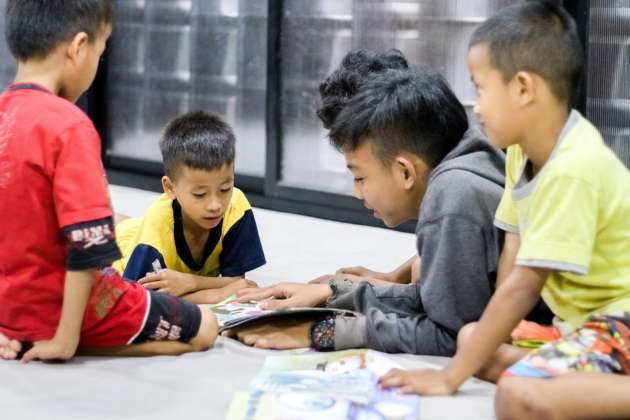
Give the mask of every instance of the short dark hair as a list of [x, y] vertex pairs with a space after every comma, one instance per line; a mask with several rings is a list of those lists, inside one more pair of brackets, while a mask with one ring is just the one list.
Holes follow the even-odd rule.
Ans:
[[316, 113], [328, 130], [334, 123], [337, 116], [351, 97], [356, 94], [366, 77], [371, 74], [382, 72], [389, 69], [408, 69], [408, 63], [402, 52], [396, 49], [392, 49], [384, 52], [378, 52], [366, 50], [360, 50], [352, 51], [346, 54], [338, 68], [332, 73], [320, 84], [319, 89], [322, 103]]
[[578, 34], [575, 22], [568, 12], [554, 1], [531, 0], [501, 9], [477, 28], [470, 41], [469, 48], [484, 43], [488, 46], [491, 65], [501, 72], [506, 81], [511, 80], [518, 71], [532, 71], [547, 81], [553, 94], [562, 102], [570, 105], [582, 75], [583, 67], [583, 50]]
[[468, 128], [468, 119], [464, 108], [441, 75], [428, 69], [416, 70], [390, 70], [370, 76], [361, 89], [346, 105], [337, 118], [329, 134], [331, 142], [334, 146], [343, 151], [353, 151], [366, 141], [370, 142], [374, 153], [383, 164], [388, 164], [396, 154], [405, 151], [418, 155], [431, 167], [435, 167], [460, 141]]
[[168, 124], [160, 142], [160, 146], [166, 175], [174, 179], [180, 164], [196, 169], [201, 169], [210, 171], [218, 169], [224, 165], [233, 163], [235, 155], [235, 137], [232, 129], [218, 114], [200, 111], [193, 111], [177, 118]]
[[68, 40], [78, 33], [83, 32], [87, 33], [90, 42], [94, 41], [104, 24], [112, 23], [112, 7], [111, 0], [8, 0], [6, 7], [6, 21], [5, 34], [8, 45], [12, 53], [17, 59], [22, 61], [34, 58], [43, 58], [52, 52], [60, 43]]

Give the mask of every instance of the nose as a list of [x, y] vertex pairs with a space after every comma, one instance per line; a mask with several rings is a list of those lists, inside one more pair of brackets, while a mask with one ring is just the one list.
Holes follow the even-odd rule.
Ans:
[[479, 100], [475, 101], [473, 108], [473, 113], [477, 119], [478, 118], [480, 117], [480, 111]]
[[218, 213], [221, 209], [221, 201], [217, 198], [219, 197], [211, 197], [206, 204], [206, 210], [210, 213]]

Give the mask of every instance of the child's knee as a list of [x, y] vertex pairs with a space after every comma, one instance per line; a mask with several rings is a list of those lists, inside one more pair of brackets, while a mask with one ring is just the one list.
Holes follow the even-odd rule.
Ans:
[[472, 322], [463, 326], [460, 330], [457, 337], [457, 347], [458, 349], [462, 347], [468, 340], [472, 335], [475, 327], [477, 324], [477, 322]]
[[495, 397], [495, 412], [498, 419], [531, 419], [550, 420], [555, 418], [553, 411], [543, 393], [539, 391], [540, 388], [531, 383], [532, 379], [513, 377], [508, 377], [500, 380], [497, 386], [497, 391]]
[[212, 347], [218, 335], [218, 326], [216, 317], [212, 311], [208, 309], [201, 309], [201, 316], [202, 314], [201, 322], [198, 333], [190, 342], [194, 351], [205, 351]]

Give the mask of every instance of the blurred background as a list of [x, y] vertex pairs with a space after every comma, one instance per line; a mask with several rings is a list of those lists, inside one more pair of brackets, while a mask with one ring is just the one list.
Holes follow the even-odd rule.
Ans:
[[[115, 0], [114, 32], [94, 87], [80, 102], [95, 122], [103, 138], [103, 157], [111, 182], [158, 191], [162, 172], [158, 144], [162, 129], [174, 116], [196, 108], [221, 113], [233, 126], [237, 135], [236, 181], [257, 206], [358, 223], [380, 225], [351, 195], [352, 178], [345, 168], [343, 157], [329, 145], [316, 113], [319, 83], [336, 68], [347, 51], [361, 48], [383, 50], [393, 48], [401, 50], [412, 64], [432, 67], [444, 75], [462, 102], [470, 109], [476, 97], [465, 62], [468, 39], [478, 24], [499, 8], [516, 0]], [[588, 51], [587, 74], [576, 106], [600, 128], [606, 140], [624, 162], [630, 164], [630, 0], [573, 0], [564, 2], [577, 21]], [[3, 40], [0, 44], [0, 83], [9, 84], [16, 66]], [[411, 223], [400, 229], [411, 230]]]

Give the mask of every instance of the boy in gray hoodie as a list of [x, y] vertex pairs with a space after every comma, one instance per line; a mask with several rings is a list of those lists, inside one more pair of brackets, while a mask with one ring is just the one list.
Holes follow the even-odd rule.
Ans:
[[417, 251], [422, 260], [420, 281], [416, 284], [378, 288], [369, 283], [335, 282], [328, 284], [282, 284], [268, 288], [241, 292], [241, 301], [275, 299], [265, 302], [268, 308], [323, 305], [360, 311], [364, 316], [327, 318], [316, 321], [293, 320], [276, 322], [232, 331], [245, 344], [271, 348], [290, 348], [312, 346], [320, 350], [366, 347], [381, 351], [450, 356], [455, 352], [457, 332], [466, 323], [479, 318], [494, 289], [502, 240], [500, 232], [493, 227], [493, 217], [502, 193], [504, 159], [502, 153], [493, 149], [478, 130], [469, 126], [465, 110], [441, 76], [429, 71], [389, 70], [369, 77], [336, 118], [330, 132], [331, 142], [343, 152], [348, 166], [355, 179], [354, 194], [390, 228], [417, 217]]

